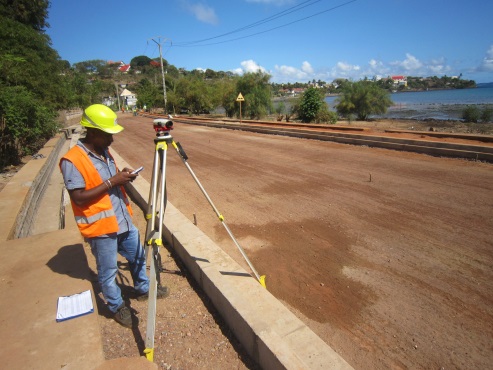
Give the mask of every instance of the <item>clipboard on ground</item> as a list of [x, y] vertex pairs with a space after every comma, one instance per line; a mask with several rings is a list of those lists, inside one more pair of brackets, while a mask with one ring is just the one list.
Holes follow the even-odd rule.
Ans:
[[76, 294], [68, 296], [62, 296], [58, 298], [57, 307], [56, 322], [61, 322], [92, 313], [94, 312], [91, 290], [88, 290], [83, 292]]

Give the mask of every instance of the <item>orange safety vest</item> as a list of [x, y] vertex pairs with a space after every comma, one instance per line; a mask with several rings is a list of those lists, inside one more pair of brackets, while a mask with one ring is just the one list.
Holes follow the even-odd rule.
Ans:
[[[71, 203], [75, 218], [77, 224], [81, 233], [85, 237], [90, 238], [116, 232], [118, 231], [118, 224], [116, 216], [113, 209], [109, 193], [105, 193], [93, 202], [82, 206], [77, 206], [71, 199]], [[61, 169], [61, 163], [64, 159], [68, 160], [74, 164], [84, 178], [86, 185], [85, 189], [88, 190], [102, 184], [103, 180], [86, 152], [78, 146], [73, 146], [60, 161], [59, 165]], [[133, 213], [123, 186], [119, 186], [123, 194], [123, 199], [131, 216]], [[113, 158], [110, 153], [110, 157]]]

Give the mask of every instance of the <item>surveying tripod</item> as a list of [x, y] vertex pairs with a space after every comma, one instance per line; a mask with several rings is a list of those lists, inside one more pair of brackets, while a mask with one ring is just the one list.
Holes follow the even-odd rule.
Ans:
[[148, 309], [148, 316], [146, 338], [146, 347], [144, 351], [147, 359], [152, 362], [154, 355], [154, 341], [156, 318], [157, 288], [160, 283], [160, 273], [162, 270], [161, 258], [159, 252], [162, 242], [162, 235], [163, 221], [167, 199], [166, 194], [166, 163], [168, 146], [171, 144], [178, 154], [186, 167], [204, 195], [235, 244], [248, 264], [260, 284], [265, 288], [265, 276], [260, 276], [251, 263], [246, 254], [237, 241], [214, 204], [187, 162], [188, 157], [179, 143], [175, 143], [169, 131], [173, 129], [173, 121], [165, 119], [154, 119], [154, 130], [156, 131], [154, 159], [152, 177], [146, 216], [147, 221], [146, 232], [146, 244], [145, 248], [146, 258], [151, 252], [152, 259], [150, 266]]

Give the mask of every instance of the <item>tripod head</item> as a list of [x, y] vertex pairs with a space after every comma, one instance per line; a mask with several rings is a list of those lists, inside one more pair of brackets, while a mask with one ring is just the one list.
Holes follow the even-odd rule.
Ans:
[[162, 136], [170, 134], [168, 132], [173, 129], [173, 123], [171, 120], [167, 119], [155, 119], [153, 122], [153, 127], [156, 132], [156, 136]]

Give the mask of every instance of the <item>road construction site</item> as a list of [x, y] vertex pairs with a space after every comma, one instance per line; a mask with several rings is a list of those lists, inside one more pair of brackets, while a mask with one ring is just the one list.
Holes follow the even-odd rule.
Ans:
[[[246, 263], [227, 235], [176, 153], [169, 152], [167, 163], [168, 208], [165, 221], [170, 247], [192, 274], [251, 358], [265, 368], [486, 368], [493, 360], [490, 342], [493, 335], [493, 254], [491, 238], [493, 231], [493, 167], [489, 160], [490, 143], [472, 138], [442, 138], [421, 132], [388, 133], [388, 137], [412, 135], [414, 143], [397, 142], [393, 149], [379, 147], [368, 140], [371, 132], [330, 130], [334, 139], [319, 139], [315, 128], [305, 127], [296, 136], [296, 127], [268, 129], [245, 124], [218, 122], [198, 122], [177, 118], [171, 133], [175, 141], [180, 142], [189, 157], [188, 161], [258, 271], [266, 277], [266, 290], [252, 277]], [[132, 192], [136, 205], [146, 201], [154, 151], [152, 117], [128, 115], [119, 115], [119, 121], [126, 129], [116, 136], [112, 148], [129, 167], [145, 166]], [[73, 224], [68, 223], [64, 232], [68, 238], [50, 249], [55, 255], [64, 245], [81, 243]], [[12, 294], [11, 267], [2, 270], [2, 292]], [[432, 142], [430, 155], [408, 151], [412, 147], [424, 147], [420, 141]], [[2, 306], [2, 323], [11, 319], [4, 302]], [[66, 287], [79, 280], [67, 275], [62, 280]], [[32, 342], [34, 360], [43, 351]], [[22, 244], [22, 239], [4, 242], [5, 246]], [[25, 334], [37, 325], [27, 320]], [[0, 355], [3, 359], [13, 347], [7, 347]], [[352, 136], [354, 145], [341, 144]], [[92, 317], [88, 315], [72, 322], [79, 323]], [[17, 268], [26, 259], [20, 253]], [[61, 328], [52, 323], [50, 333]], [[452, 151], [475, 154], [456, 155]], [[50, 306], [41, 299], [45, 310]], [[51, 292], [55, 298], [60, 288]], [[17, 297], [9, 297], [12, 305]]]

